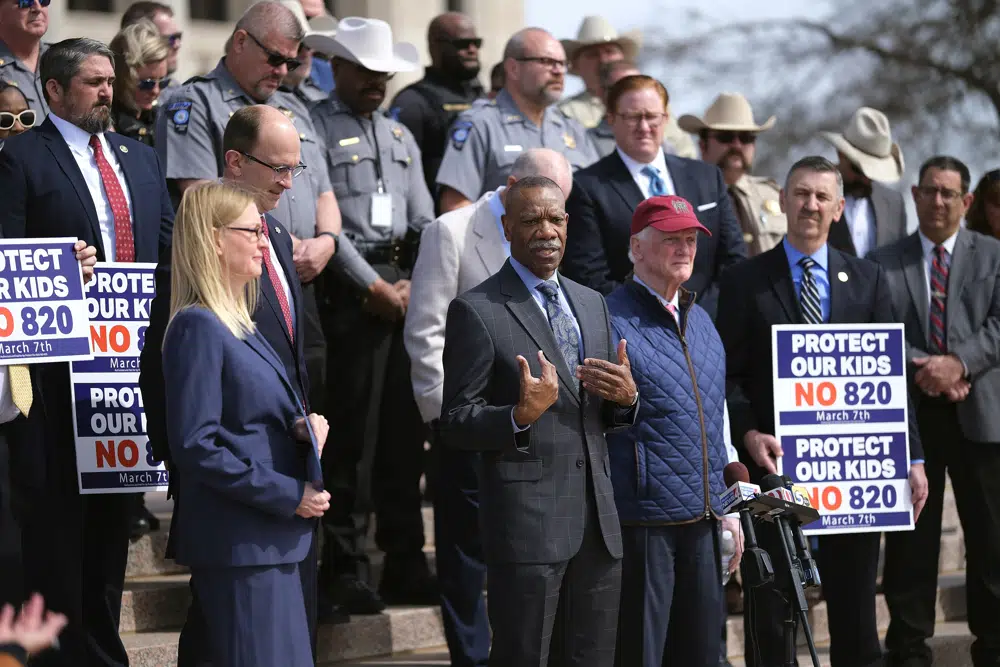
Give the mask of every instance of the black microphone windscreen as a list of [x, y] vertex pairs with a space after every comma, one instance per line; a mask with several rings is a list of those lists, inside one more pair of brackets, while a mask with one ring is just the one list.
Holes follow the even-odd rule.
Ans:
[[773, 473], [764, 476], [761, 481], [761, 491], [765, 492], [779, 488], [783, 488], [784, 484], [782, 478], [778, 475]]
[[783, 486], [787, 488], [793, 486], [794, 484], [793, 480], [787, 475], [781, 475], [782, 483], [783, 481]]
[[724, 478], [724, 482], [727, 488], [738, 482], [749, 483], [750, 479], [749, 472], [745, 465], [737, 461], [726, 464], [723, 472]]

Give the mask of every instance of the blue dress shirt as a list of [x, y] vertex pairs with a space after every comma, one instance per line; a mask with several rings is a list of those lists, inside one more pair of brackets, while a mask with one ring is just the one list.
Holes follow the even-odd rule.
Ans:
[[[830, 315], [830, 287], [828, 267], [829, 257], [828, 246], [824, 244], [819, 250], [810, 256], [816, 263], [812, 270], [812, 274], [816, 284], [820, 302], [822, 318], [824, 322], [828, 322]], [[792, 246], [785, 237], [782, 242], [788, 261], [797, 299], [800, 292], [803, 275], [803, 268], [799, 265], [799, 261], [807, 256]]]

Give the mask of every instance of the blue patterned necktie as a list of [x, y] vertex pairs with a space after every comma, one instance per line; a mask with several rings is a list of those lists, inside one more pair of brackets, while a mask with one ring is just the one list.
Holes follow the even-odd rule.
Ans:
[[572, 317], [564, 311], [560, 304], [558, 296], [559, 286], [553, 281], [545, 281], [536, 286], [545, 298], [547, 316], [560, 351], [574, 379], [574, 388], [579, 392], [579, 382], [576, 376], [576, 367], [580, 364], [579, 351], [579, 337]]
[[947, 354], [947, 345], [945, 321], [948, 280], [950, 268], [950, 257], [946, 249], [941, 245], [936, 245], [933, 250], [930, 275], [931, 296], [929, 314], [929, 339], [931, 351], [941, 354]]
[[666, 188], [665, 182], [660, 175], [659, 170], [651, 165], [647, 165], [640, 172], [649, 178], [649, 188], [650, 196], [663, 196], [668, 194]]
[[822, 324], [823, 320], [818, 288], [812, 270], [817, 264], [811, 257], [804, 257], [797, 263], [802, 267], [803, 273], [799, 296], [800, 306], [804, 323], [809, 324]]

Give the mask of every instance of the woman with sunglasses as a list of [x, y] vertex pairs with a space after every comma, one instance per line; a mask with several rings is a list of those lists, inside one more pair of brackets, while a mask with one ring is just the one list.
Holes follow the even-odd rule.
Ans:
[[170, 47], [153, 23], [146, 18], [122, 29], [112, 40], [109, 46], [115, 55], [115, 66], [116, 76], [112, 108], [115, 131], [154, 147], [155, 105], [166, 80]]
[[29, 108], [27, 98], [18, 86], [6, 81], [0, 81], [0, 140], [20, 134], [34, 126], [37, 119], [37, 113]]
[[966, 216], [967, 228], [985, 235], [1000, 239], [1000, 169], [996, 169], [985, 174], [975, 188], [973, 202]]

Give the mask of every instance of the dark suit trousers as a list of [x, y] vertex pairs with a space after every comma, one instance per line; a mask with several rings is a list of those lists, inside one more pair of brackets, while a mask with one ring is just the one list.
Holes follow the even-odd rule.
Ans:
[[691, 524], [658, 527], [622, 526], [624, 553], [622, 575], [622, 594], [615, 665], [619, 667], [659, 667], [663, 665], [691, 667], [717, 667], [720, 659], [721, 636], [717, 629], [723, 622], [723, 596], [718, 546], [718, 522], [702, 520]]
[[7, 603], [17, 608], [24, 600], [22, 563], [21, 562], [21, 532], [13, 513], [12, 485], [11, 487], [8, 441], [5, 432], [8, 426], [0, 423], [0, 607]]
[[1000, 664], [1000, 510], [1000, 444], [970, 442], [962, 437], [954, 406], [924, 398], [916, 415], [925, 452], [925, 466], [929, 487], [929, 497], [914, 531], [887, 533], [884, 575], [884, 590], [891, 617], [886, 643], [890, 665], [897, 665], [908, 659], [917, 664], [931, 665], [931, 652], [925, 641], [933, 635], [934, 629], [945, 473], [950, 475], [966, 547], [967, 612], [970, 630], [976, 638], [972, 646], [972, 660], [975, 667]]
[[308, 405], [308, 411], [323, 414], [326, 404], [326, 389], [327, 357], [326, 340], [321, 323], [316, 298], [316, 290], [315, 283], [302, 285], [303, 312], [304, 322], [298, 327], [303, 339], [305, 362], [309, 384], [309, 394], [306, 398]]
[[587, 504], [584, 533], [579, 551], [569, 561], [550, 564], [488, 563], [489, 616], [494, 635], [489, 660], [490, 667], [613, 667], [619, 611], [622, 566], [620, 561], [609, 554], [600, 529], [595, 501], [588, 481]]
[[[875, 602], [880, 533], [860, 533], [819, 537], [819, 549], [816, 555], [826, 600], [831, 644], [831, 667], [873, 667], [882, 664], [882, 649], [878, 635]], [[744, 632], [748, 667], [779, 667], [784, 664], [784, 623], [788, 616], [789, 607], [784, 600], [789, 575], [776, 528], [771, 522], [756, 525], [757, 542], [770, 554], [775, 572], [775, 586], [764, 586], [757, 589], [746, 589]]]

